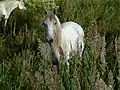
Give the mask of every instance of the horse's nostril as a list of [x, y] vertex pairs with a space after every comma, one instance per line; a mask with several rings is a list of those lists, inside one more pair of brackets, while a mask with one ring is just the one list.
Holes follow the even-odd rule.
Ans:
[[46, 41], [47, 42], [51, 44], [53, 41], [52, 37], [51, 39], [48, 40], [47, 38]]
[[53, 41], [52, 37], [49, 41], [51, 44]]
[[48, 39], [46, 39], [46, 42], [48, 42]]

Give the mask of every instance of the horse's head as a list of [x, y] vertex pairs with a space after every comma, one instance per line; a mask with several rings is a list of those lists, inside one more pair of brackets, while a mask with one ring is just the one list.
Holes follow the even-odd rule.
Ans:
[[19, 9], [23, 10], [21, 9], [26, 10], [26, 6], [25, 8], [24, 3], [22, 0], [19, 1], [19, 7], [18, 5]]
[[50, 45], [54, 40], [55, 32], [57, 28], [57, 21], [55, 16], [53, 12], [49, 11], [45, 17], [43, 21], [43, 25], [44, 25], [46, 29], [45, 33], [46, 31], [46, 40]]

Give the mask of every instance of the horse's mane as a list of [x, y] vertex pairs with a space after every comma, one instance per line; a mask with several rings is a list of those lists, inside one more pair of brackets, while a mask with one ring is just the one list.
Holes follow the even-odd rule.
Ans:
[[60, 53], [63, 54], [63, 51], [61, 47], [61, 25], [59, 20], [57, 16], [55, 15], [56, 20], [57, 24], [56, 24], [55, 37], [54, 35], [56, 45]]

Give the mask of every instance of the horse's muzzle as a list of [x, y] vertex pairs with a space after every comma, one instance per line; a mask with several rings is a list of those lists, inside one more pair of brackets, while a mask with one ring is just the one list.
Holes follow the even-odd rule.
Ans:
[[50, 43], [49, 44], [53, 43], [53, 39], [52, 38], [50, 39], [46, 39], [46, 42]]

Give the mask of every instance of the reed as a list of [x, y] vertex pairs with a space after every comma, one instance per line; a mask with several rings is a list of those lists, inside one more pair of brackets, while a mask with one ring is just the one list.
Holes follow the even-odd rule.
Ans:
[[[46, 0], [24, 0], [27, 11], [21, 11], [17, 9], [12, 12], [9, 19], [8, 24], [8, 32], [4, 34], [1, 31], [0, 38], [0, 90], [12, 90], [10, 89], [17, 90], [99, 90], [104, 88], [104, 90], [120, 90], [120, 59], [119, 61], [120, 45], [119, 43], [120, 41], [119, 37], [120, 33], [120, 16], [119, 18], [120, 12], [120, 0], [53, 0], [47, 0], [44, 2], [42, 2]], [[42, 19], [45, 15], [44, 12], [47, 8], [51, 10], [56, 6], [60, 6], [56, 11], [57, 16], [59, 17], [60, 21], [64, 22], [69, 20], [77, 22], [84, 28], [85, 34], [85, 48], [83, 53], [83, 57], [81, 59], [77, 54], [69, 61], [70, 65], [70, 69], [68, 72], [66, 65], [61, 61], [64, 61], [62, 57], [60, 63], [60, 72], [58, 75], [56, 72], [56, 67], [52, 65], [50, 49], [49, 44], [45, 43], [44, 28], [41, 24]], [[14, 28], [15, 30], [15, 35], [12, 34]], [[50, 7], [44, 7], [50, 4]], [[2, 19], [2, 23], [5, 21]], [[4, 29], [4, 26], [1, 27]]]

